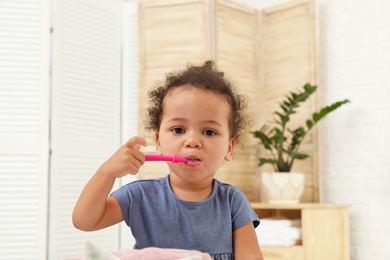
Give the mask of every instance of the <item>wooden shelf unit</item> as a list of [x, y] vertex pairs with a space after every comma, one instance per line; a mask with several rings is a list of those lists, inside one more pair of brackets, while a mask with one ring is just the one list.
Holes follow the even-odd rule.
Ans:
[[252, 207], [258, 215], [260, 219], [278, 216], [283, 216], [289, 219], [293, 219], [300, 218], [302, 223], [302, 244], [293, 246], [261, 246], [264, 259], [269, 260], [327, 260], [331, 259], [348, 260], [350, 259], [349, 223], [348, 210], [349, 205], [343, 204], [299, 203], [301, 204], [281, 204], [251, 203]]

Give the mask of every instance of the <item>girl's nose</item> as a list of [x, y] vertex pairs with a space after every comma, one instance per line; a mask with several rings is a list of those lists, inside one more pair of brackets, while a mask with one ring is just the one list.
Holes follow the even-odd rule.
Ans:
[[187, 137], [186, 141], [185, 142], [185, 147], [190, 148], [200, 148], [202, 146], [201, 143], [200, 137], [195, 134], [191, 134], [191, 132]]

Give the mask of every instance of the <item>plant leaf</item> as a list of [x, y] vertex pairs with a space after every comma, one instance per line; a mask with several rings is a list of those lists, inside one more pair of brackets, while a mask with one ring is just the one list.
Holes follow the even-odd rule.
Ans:
[[268, 137], [268, 135], [261, 130], [257, 131], [252, 132], [256, 138], [260, 139], [260, 141], [267, 150], [271, 150], [272, 149], [271, 147], [272, 143], [272, 139]]
[[348, 99], [344, 99], [346, 100], [336, 102], [328, 106], [324, 107], [318, 112], [313, 113], [312, 118], [313, 120], [311, 126], [307, 125], [308, 127], [308, 129], [310, 129], [318, 122], [330, 113], [343, 105], [350, 102]]
[[252, 132], [253, 135], [260, 140], [260, 142], [266, 149], [271, 151], [272, 158], [259, 158], [259, 166], [266, 164], [271, 164], [275, 170], [283, 172], [289, 172], [295, 159], [299, 159], [301, 160], [309, 157], [309, 155], [297, 152], [303, 140], [307, 134], [314, 126], [318, 122], [327, 115], [341, 106], [349, 102], [347, 99], [332, 104], [323, 108], [319, 111], [312, 114], [311, 118], [306, 120], [306, 129], [304, 125], [299, 127], [292, 131], [289, 130], [287, 126], [291, 119], [291, 115], [295, 114], [301, 103], [305, 102], [316, 90], [317, 86], [307, 83], [299, 91], [293, 91], [286, 95], [284, 100], [279, 103], [280, 109], [279, 111], [274, 112], [274, 118], [271, 123], [273, 126], [264, 125], [259, 131]]
[[309, 118], [306, 122], [307, 128], [310, 129], [311, 129], [314, 124], [313, 121], [312, 122]]
[[277, 163], [277, 161], [272, 159], [266, 158], [261, 158], [260, 157], [258, 166], [261, 166], [265, 164], [271, 164], [273, 165]]
[[292, 158], [297, 159], [301, 159], [299, 160], [305, 159], [309, 157], [309, 155], [300, 153], [297, 153], [293, 151], [289, 151], [289, 154]]
[[292, 131], [292, 135], [291, 142], [289, 146], [289, 150], [295, 150], [296, 146], [298, 146], [302, 141], [306, 134], [305, 129], [304, 131], [303, 127], [298, 127], [296, 130]]

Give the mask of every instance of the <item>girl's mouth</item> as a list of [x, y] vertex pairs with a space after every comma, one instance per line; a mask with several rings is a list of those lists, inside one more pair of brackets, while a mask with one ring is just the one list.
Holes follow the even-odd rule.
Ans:
[[189, 161], [187, 162], [196, 162], [201, 160], [195, 156], [190, 156], [185, 158]]
[[195, 167], [199, 165], [200, 165], [201, 161], [199, 158], [193, 157], [187, 157], [189, 158], [185, 158], [189, 161], [185, 163], [186, 165], [191, 167]]

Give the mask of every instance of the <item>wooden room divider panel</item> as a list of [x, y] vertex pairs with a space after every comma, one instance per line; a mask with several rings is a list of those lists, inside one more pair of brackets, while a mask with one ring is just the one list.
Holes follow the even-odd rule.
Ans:
[[[258, 120], [259, 103], [257, 102], [259, 90], [259, 28], [258, 11], [254, 9], [227, 1], [216, 1], [214, 10], [215, 36], [214, 44], [215, 56], [218, 65], [236, 84], [241, 93], [244, 93], [250, 101], [249, 112], [254, 123]], [[258, 193], [259, 189], [257, 171], [257, 143], [248, 132], [242, 136], [241, 144], [236, 145], [234, 156], [234, 160], [223, 165], [217, 176], [220, 180], [234, 185], [242, 190], [247, 196], [249, 200], [254, 201], [258, 200]]]
[[[143, 121], [145, 113], [145, 109], [148, 103], [148, 91], [152, 88], [159, 82], [163, 81], [166, 74], [176, 69], [181, 69], [185, 66], [187, 62], [197, 64], [210, 57], [210, 40], [209, 42], [210, 28], [208, 11], [209, 7], [207, 1], [201, 0], [188, 1], [178, 0], [166, 0], [162, 1], [147, 1], [139, 4], [139, 10], [139, 117], [139, 135], [144, 137], [148, 140], [149, 146], [143, 151], [153, 153], [155, 150], [155, 140], [154, 133], [149, 133], [145, 131]], [[146, 179], [164, 176], [168, 173], [168, 168], [165, 162], [155, 162], [153, 163], [145, 164], [138, 175], [138, 179]]]
[[[308, 82], [314, 85], [318, 84], [318, 69], [317, 24], [315, 2], [311, 0], [298, 0], [263, 10], [261, 16], [261, 79], [260, 102], [261, 106], [260, 113], [261, 123], [272, 120], [273, 113], [278, 107], [284, 96], [292, 90], [294, 90]], [[302, 202], [319, 202], [319, 174], [318, 133], [315, 127], [306, 137], [301, 147], [300, 152], [310, 154], [308, 159], [295, 161], [292, 171], [305, 173], [305, 189], [301, 199]], [[291, 124], [292, 129], [305, 124], [305, 120], [318, 108], [318, 95], [314, 94], [309, 101], [302, 105], [297, 114], [292, 117]], [[261, 171], [271, 171], [266, 167], [261, 167]]]

